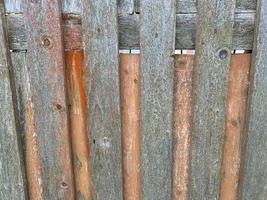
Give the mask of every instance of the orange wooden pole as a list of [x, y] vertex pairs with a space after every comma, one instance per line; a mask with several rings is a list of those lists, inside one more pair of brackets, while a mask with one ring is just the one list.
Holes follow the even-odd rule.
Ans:
[[65, 28], [64, 31], [66, 71], [67, 86], [69, 105], [69, 118], [72, 148], [73, 161], [74, 167], [74, 172], [76, 192], [76, 199], [92, 199], [91, 177], [90, 158], [89, 152], [88, 129], [87, 111], [85, 90], [83, 80], [83, 56], [80, 20], [79, 17], [71, 15], [64, 15]]
[[[26, 170], [28, 186], [29, 198], [32, 200], [38, 200], [43, 199], [42, 188], [41, 166], [40, 159], [39, 149], [38, 145], [36, 132], [35, 127], [35, 121], [34, 116], [33, 105], [29, 92], [28, 95], [30, 96], [27, 97], [25, 113], [25, 146], [26, 150], [25, 154], [26, 166]], [[26, 87], [29, 87], [29, 82], [27, 82], [27, 86]], [[31, 91], [29, 89], [29, 88], [27, 90], [27, 92]]]
[[231, 56], [231, 65], [229, 75], [228, 96], [225, 137], [222, 164], [221, 177], [220, 200], [237, 200], [239, 177], [240, 172], [241, 152], [242, 140], [244, 132], [245, 124], [246, 111], [248, 91], [249, 78], [249, 74], [251, 59], [251, 54], [237, 54]]
[[194, 57], [193, 55], [180, 55], [176, 57], [175, 71], [174, 78], [174, 104], [173, 119], [174, 123], [173, 128], [173, 138], [174, 142], [173, 151], [173, 171], [172, 194], [172, 200], [187, 200], [188, 196], [188, 172], [189, 158], [190, 136], [191, 110], [192, 90], [192, 77]]
[[138, 55], [124, 54], [120, 54], [120, 80], [121, 102], [121, 121], [122, 125], [121, 129], [122, 135], [122, 140], [123, 172], [123, 178], [124, 200], [141, 200], [140, 175], [140, 56]]

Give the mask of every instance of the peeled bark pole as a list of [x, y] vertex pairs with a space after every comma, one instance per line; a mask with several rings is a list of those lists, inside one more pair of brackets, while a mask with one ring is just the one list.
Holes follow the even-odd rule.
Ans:
[[248, 91], [249, 79], [249, 74], [251, 59], [251, 54], [236, 54], [231, 56], [231, 65], [229, 74], [228, 97], [227, 108], [226, 125], [223, 156], [222, 163], [221, 176], [220, 199], [223, 200], [236, 200], [237, 198], [239, 180], [241, 153], [242, 140], [244, 132], [247, 104]]
[[188, 196], [188, 167], [189, 163], [190, 133], [191, 116], [192, 84], [192, 72], [193, 68], [194, 56], [192, 55], [181, 55], [176, 57], [176, 61], [174, 79], [174, 92], [173, 129], [173, 139], [174, 143], [173, 150], [173, 165], [172, 198], [174, 200], [187, 200]]
[[88, 200], [92, 198], [91, 189], [91, 172], [89, 158], [90, 158], [89, 153], [88, 130], [88, 125], [86, 99], [85, 90], [83, 80], [83, 66], [84, 56], [82, 48], [82, 44], [81, 23], [80, 18], [74, 15], [64, 15], [64, 39], [66, 68], [67, 86], [68, 91], [69, 109], [70, 128], [72, 147], [73, 163], [76, 193], [76, 199], [88, 199]]
[[121, 129], [122, 133], [122, 141], [123, 173], [123, 178], [124, 200], [141, 200], [140, 175], [140, 55], [120, 54], [120, 80], [121, 102], [121, 119], [122, 125]]

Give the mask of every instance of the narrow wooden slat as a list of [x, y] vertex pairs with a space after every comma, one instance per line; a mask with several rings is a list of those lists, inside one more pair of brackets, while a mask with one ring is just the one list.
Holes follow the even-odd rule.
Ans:
[[90, 138], [92, 170], [92, 179], [94, 186], [94, 199], [100, 200], [104, 199], [115, 200], [122, 200], [122, 178], [121, 155], [121, 137], [120, 106], [119, 83], [119, 65], [118, 42], [117, 11], [117, 0], [97, 0], [91, 1], [83, 0], [83, 15], [82, 19], [83, 29], [85, 57], [85, 73], [84, 77], [86, 82], [87, 88], [88, 103], [90, 131]]
[[68, 92], [70, 107], [70, 126], [72, 146], [74, 166], [75, 183], [76, 193], [76, 199], [91, 199], [91, 179], [89, 158], [88, 131], [86, 106], [86, 102], [85, 91], [83, 83], [83, 50], [69, 50], [65, 52], [66, 62], [66, 70], [68, 86]]
[[122, 125], [121, 129], [122, 135], [122, 156], [123, 162], [123, 192], [124, 200], [141, 200], [140, 167], [140, 101], [140, 55], [126, 54], [120, 54], [120, 74], [121, 108], [121, 121]]
[[47, 0], [39, 1], [33, 1], [27, 0], [25, 3], [25, 10], [26, 26], [28, 38], [27, 64], [29, 68], [29, 80], [31, 84], [31, 96], [32, 110], [34, 117], [34, 125], [35, 129], [33, 137], [36, 137], [38, 151], [40, 155], [41, 179], [41, 186], [43, 199], [74, 199], [73, 179], [70, 147], [68, 122], [64, 73], [63, 49], [61, 28], [60, 21], [61, 14], [58, 1], [51, 1]]
[[4, 9], [3, 1], [0, 1], [0, 103], [0, 117], [1, 121], [0, 130], [0, 193], [0, 199], [13, 199], [24, 200], [27, 196], [25, 176], [24, 163], [22, 157], [22, 151], [20, 143], [20, 138], [18, 134], [18, 125], [16, 117], [16, 103], [15, 105], [16, 98], [14, 98], [14, 86], [12, 81], [11, 64], [11, 60], [8, 49], [8, 44], [6, 41]]
[[36, 132], [34, 118], [35, 118], [33, 108], [31, 89], [31, 84], [29, 78], [29, 74], [28, 67], [26, 63], [26, 52], [12, 52], [11, 54], [13, 66], [13, 71], [14, 75], [18, 106], [20, 127], [20, 133], [23, 138], [23, 147], [25, 158], [26, 171], [28, 187], [28, 194], [30, 199], [42, 199], [42, 189], [41, 168], [39, 152], [36, 135], [35, 132]]
[[247, 125], [247, 144], [245, 149], [243, 177], [241, 185], [241, 195], [240, 199], [245, 200], [253, 199], [262, 200], [266, 199], [267, 193], [267, 142], [266, 144], [267, 138], [267, 0], [258, 0], [257, 11], [257, 17], [256, 21], [254, 45], [252, 63], [251, 76], [250, 95]]
[[175, 20], [175, 0], [155, 0], [152, 5], [151, 0], [143, 0], [141, 3], [141, 22], [140, 26], [141, 66], [141, 116], [142, 122], [141, 126], [142, 146], [141, 160], [142, 182], [142, 199], [147, 200], [170, 199], [171, 195], [171, 177], [172, 155], [172, 107], [173, 85], [174, 54]]
[[247, 104], [249, 69], [250, 71], [251, 55], [249, 54], [236, 54], [231, 56], [231, 64], [229, 73], [228, 94], [227, 103], [226, 122], [225, 135], [223, 155], [221, 173], [220, 200], [237, 200], [238, 190], [240, 169], [241, 159], [241, 149], [243, 140], [245, 124], [246, 112]]
[[193, 74], [193, 114], [190, 159], [190, 176], [189, 199], [193, 200], [200, 199], [219, 199], [221, 157], [224, 134], [225, 122], [225, 112], [226, 104], [228, 71], [230, 63], [230, 56], [231, 52], [233, 24], [234, 20], [235, 0], [226, 0], [222, 1], [218, 0], [204, 0], [198, 2], [198, 17], [197, 26], [196, 53]]
[[69, 14], [65, 13], [63, 16], [64, 28], [64, 46], [65, 50], [66, 72], [68, 95], [69, 108], [70, 130], [72, 146], [73, 163], [75, 183], [76, 199], [91, 199], [92, 195], [91, 180], [91, 172], [89, 148], [88, 133], [87, 114], [86, 101], [85, 88], [83, 80], [83, 73], [84, 67], [83, 63], [84, 59], [82, 41], [81, 20], [79, 16], [73, 14]]
[[22, 12], [22, 0], [9, 1], [5, 1], [6, 5], [6, 12], [8, 31], [9, 45], [12, 50], [11, 57], [13, 66], [13, 70], [16, 93], [20, 128], [20, 132], [22, 139], [22, 144], [25, 158], [26, 172], [28, 188], [28, 195], [30, 199], [42, 199], [42, 190], [41, 173], [40, 160], [38, 146], [35, 132], [34, 117], [33, 106], [32, 102], [31, 85], [29, 78], [29, 74], [28, 67], [26, 63], [26, 48], [27, 48], [25, 39], [26, 37], [26, 32], [24, 18]]
[[187, 200], [188, 196], [188, 179], [189, 154], [190, 142], [191, 112], [192, 108], [191, 104], [192, 96], [192, 78], [194, 55], [179, 55], [181, 56], [176, 56], [176, 60], [174, 78], [174, 89], [173, 128], [173, 156], [172, 195], [172, 200]]

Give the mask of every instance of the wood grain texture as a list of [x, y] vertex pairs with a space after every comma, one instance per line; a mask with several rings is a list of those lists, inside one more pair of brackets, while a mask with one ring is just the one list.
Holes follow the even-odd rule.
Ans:
[[40, 156], [41, 176], [43, 199], [74, 199], [74, 194], [71, 152], [70, 146], [68, 120], [68, 113], [66, 101], [65, 78], [65, 69], [63, 57], [63, 44], [60, 20], [61, 14], [58, 1], [48, 1], [50, 0], [35, 1], [27, 0], [25, 3], [25, 9], [26, 27], [28, 38], [28, 47], [26, 60], [29, 68], [29, 78], [31, 85], [31, 89], [32, 111], [34, 114], [35, 137], [37, 138], [38, 149]]
[[[139, 35], [140, 27], [140, 14], [134, 14], [130, 15], [126, 13], [119, 13], [119, 49], [140, 49], [140, 39]], [[253, 45], [254, 24], [255, 18], [255, 12], [239, 13], [239, 12], [235, 14], [235, 18], [232, 49], [246, 49], [251, 50]], [[176, 49], [195, 49], [196, 27], [197, 13], [192, 14], [176, 14], [176, 39], [175, 43]], [[9, 34], [10, 32], [9, 37], [11, 49], [17, 50], [23, 50], [27, 49], [27, 45], [23, 14], [8, 14], [7, 18]], [[80, 13], [79, 8], [74, 7], [70, 8], [67, 7], [63, 10], [66, 15], [72, 13], [73, 16], [79, 17]]]
[[72, 147], [73, 162], [76, 198], [79, 200], [92, 199], [91, 174], [90, 155], [89, 150], [87, 114], [85, 85], [84, 87], [83, 76], [84, 66], [83, 64], [84, 60], [84, 56], [82, 46], [82, 37], [81, 18], [76, 15], [72, 14], [66, 14], [66, 12], [63, 16], [64, 30], [64, 46], [65, 50], [66, 72], [68, 94], [69, 110], [69, 118]]
[[140, 36], [141, 56], [141, 117], [142, 121], [141, 125], [142, 149], [141, 157], [142, 197], [143, 200], [152, 200], [170, 199], [171, 195], [171, 176], [172, 154], [172, 108], [173, 86], [174, 53], [175, 21], [175, 0], [155, 0], [152, 5], [150, 0], [143, 0], [141, 4]]
[[18, 122], [16, 118], [17, 111], [16, 106], [16, 97], [14, 87], [13, 77], [11, 71], [11, 60], [8, 49], [8, 44], [6, 36], [5, 28], [5, 24], [4, 9], [3, 1], [0, 1], [0, 103], [0, 117], [1, 121], [0, 130], [0, 193], [0, 199], [6, 200], [13, 199], [23, 200], [26, 199], [27, 195], [24, 165], [19, 133], [19, 127]]
[[65, 52], [66, 66], [66, 70], [69, 106], [70, 130], [71, 134], [72, 148], [73, 159], [75, 180], [76, 199], [80, 200], [87, 199], [91, 199], [92, 195], [91, 180], [91, 168], [89, 160], [90, 156], [89, 154], [88, 133], [87, 114], [86, 101], [85, 90], [83, 82], [83, 50], [69, 50]]
[[228, 73], [230, 63], [230, 59], [235, 5], [235, 0], [226, 0], [222, 1], [218, 0], [206, 0], [198, 2], [198, 13], [196, 45], [196, 52], [193, 74], [193, 112], [191, 146], [189, 199], [194, 200], [201, 199], [206, 200], [219, 198], [220, 171], [221, 163], [221, 157], [225, 125], [225, 113], [227, 93]]
[[[253, 41], [254, 28], [255, 14], [253, 11], [248, 13], [236, 13], [234, 25], [232, 49], [252, 49]], [[175, 49], [195, 49], [195, 48], [197, 13], [191, 14], [176, 14], [176, 30]], [[129, 15], [125, 14], [120, 14], [119, 19], [119, 25], [120, 37], [119, 43], [120, 49], [139, 49], [139, 34], [140, 15], [138, 14]]]
[[94, 186], [94, 195], [93, 199], [98, 200], [106, 199], [113, 200], [122, 200], [122, 180], [121, 147], [120, 95], [119, 90], [119, 56], [118, 51], [117, 0], [97, 0], [91, 1], [83, 0], [83, 15], [82, 19], [84, 39], [85, 71], [84, 77], [87, 85], [86, 92], [87, 90], [89, 116], [90, 132], [91, 159], [92, 165], [92, 178]]
[[141, 200], [140, 157], [141, 152], [140, 147], [140, 137], [141, 139], [140, 132], [140, 80], [140, 55], [126, 54], [120, 54], [120, 84], [121, 112], [121, 121], [122, 125], [121, 129], [122, 135], [122, 148], [123, 170], [123, 192], [124, 200]]
[[189, 166], [190, 134], [191, 121], [192, 113], [192, 107], [191, 103], [192, 99], [192, 84], [194, 55], [178, 55], [175, 60], [174, 85], [173, 120], [173, 152], [172, 191], [172, 200], [188, 200], [188, 189], [189, 171], [188, 173]]
[[267, 33], [267, 0], [258, 0], [257, 13], [253, 54], [252, 61], [250, 93], [249, 96], [249, 105], [247, 125], [247, 144], [245, 148], [244, 160], [243, 178], [241, 184], [241, 195], [240, 199], [245, 200], [253, 199], [262, 200], [266, 199], [267, 193], [267, 159], [266, 161], [267, 153], [267, 103]]
[[220, 200], [235, 200], [237, 199], [240, 174], [241, 155], [242, 143], [243, 143], [247, 106], [247, 102], [249, 83], [249, 73], [251, 61], [251, 54], [236, 54], [231, 56], [231, 64], [229, 73], [228, 92], [227, 102], [226, 121], [225, 135], [222, 161], [221, 174]]
[[26, 171], [28, 188], [28, 195], [30, 199], [42, 199], [42, 187], [41, 168], [39, 152], [37, 141], [35, 124], [35, 118], [33, 108], [31, 89], [31, 83], [29, 79], [29, 72], [28, 67], [26, 61], [26, 52], [20, 51], [22, 52], [12, 52], [11, 54], [13, 66], [13, 70], [14, 76], [17, 100], [18, 114], [19, 118], [20, 130], [21, 137], [23, 138], [22, 142], [25, 158]]
[[[193, 13], [197, 12], [197, 6], [200, 1], [201, 0], [176, 0], [176, 13]], [[256, 0], [237, 0], [236, 3], [236, 9], [237, 11], [242, 10], [248, 10], [246, 11], [256, 10]], [[135, 0], [135, 10], [138, 14], [140, 11], [140, 1], [142, 0]]]

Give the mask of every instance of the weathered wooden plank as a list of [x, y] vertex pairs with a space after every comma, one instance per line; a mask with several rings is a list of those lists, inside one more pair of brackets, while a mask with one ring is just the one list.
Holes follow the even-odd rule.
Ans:
[[245, 148], [243, 176], [241, 184], [241, 195], [240, 199], [245, 200], [253, 199], [262, 200], [266, 199], [267, 193], [267, 143], [266, 144], [267, 138], [267, 0], [258, 0], [255, 34], [251, 72], [251, 82], [249, 96], [249, 104], [247, 126], [247, 144]]
[[118, 9], [119, 13], [133, 14], [135, 10], [134, 4], [134, 0], [119, 0], [118, 3]]
[[41, 173], [42, 191], [42, 198], [47, 199], [74, 199], [73, 179], [71, 158], [68, 123], [64, 73], [65, 71], [63, 57], [63, 49], [61, 27], [60, 23], [61, 13], [59, 9], [59, 2], [46, 0], [38, 1], [27, 0], [25, 3], [25, 17], [28, 40], [28, 45], [26, 61], [28, 66], [29, 80], [31, 84], [31, 94], [32, 112], [34, 116], [34, 120], [35, 136], [37, 141], [40, 160]]
[[172, 155], [172, 107], [173, 85], [174, 54], [175, 28], [175, 0], [155, 0], [152, 5], [150, 0], [143, 0], [141, 4], [140, 44], [141, 48], [141, 110], [141, 121], [142, 151], [141, 155], [142, 199], [147, 200], [170, 199], [171, 195], [171, 177]]
[[234, 16], [235, 0], [212, 0], [204, 0], [198, 2], [198, 14], [196, 40], [196, 52], [193, 73], [193, 114], [191, 140], [190, 178], [189, 193], [189, 199], [195, 200], [200, 199], [219, 199], [221, 157], [224, 134], [225, 122], [225, 113], [227, 92], [228, 72], [230, 61]]
[[[254, 28], [255, 13], [235, 13], [235, 19], [233, 37], [232, 49], [252, 49]], [[176, 17], [176, 39], [175, 43], [176, 49], [195, 49], [196, 27], [197, 14], [177, 14]], [[120, 30], [119, 41], [120, 49], [139, 49], [139, 32], [140, 16], [136, 14], [132, 15], [120, 14], [119, 19], [119, 32]]]
[[[252, 49], [254, 28], [255, 13], [236, 13], [235, 18], [232, 49]], [[119, 45], [120, 49], [139, 49], [140, 40], [139, 33], [140, 28], [139, 27], [140, 15], [138, 14], [128, 15], [130, 14], [121, 13], [119, 16]], [[176, 49], [195, 49], [196, 18], [196, 14], [177, 14], [176, 17]], [[24, 18], [22, 14], [18, 14], [14, 15], [7, 15], [7, 20], [9, 32], [10, 32], [9, 37], [11, 49], [17, 50], [23, 50], [27, 49], [27, 45], [24, 21]], [[73, 11], [78, 18], [80, 12], [75, 13], [75, 9], [65, 9], [64, 13], [73, 13]]]
[[[62, 0], [62, 9], [63, 13], [80, 14], [82, 13], [82, 0]], [[134, 13], [134, 0], [118, 0], [118, 11], [119, 13], [132, 14]], [[9, 1], [11, 0], [7, 0]]]
[[[176, 13], [193, 13], [197, 12], [197, 5], [199, 1], [197, 0], [176, 0]], [[248, 10], [248, 11], [252, 10], [256, 10], [256, 0], [237, 0], [236, 3], [236, 10]], [[140, 1], [142, 0], [135, 0], [135, 12], [140, 13]]]
[[172, 200], [188, 200], [188, 189], [189, 171], [188, 173], [189, 165], [190, 133], [192, 111], [192, 107], [191, 103], [192, 99], [192, 84], [194, 55], [180, 55], [176, 57], [174, 80], [174, 99], [173, 106], [174, 104], [173, 113], [173, 151], [172, 192]]
[[119, 75], [118, 33], [117, 20], [117, 0], [97, 0], [91, 1], [83, 0], [83, 15], [82, 20], [83, 24], [85, 65], [85, 73], [84, 75], [87, 87], [87, 91], [89, 116], [90, 132], [92, 172], [92, 179], [94, 186], [94, 199], [100, 200], [104, 199], [115, 200], [122, 200], [122, 184], [121, 151], [121, 138], [120, 133], [121, 129], [120, 114]]
[[22, 13], [22, 2], [23, 4], [22, 0], [3, 0], [3, 1], [5, 5], [5, 12], [8, 13]]
[[141, 200], [141, 188], [140, 165], [140, 137], [141, 139], [140, 130], [140, 55], [128, 54], [120, 54], [120, 84], [121, 112], [121, 121], [122, 125], [121, 129], [122, 135], [122, 142], [123, 176], [123, 194], [124, 200]]
[[229, 74], [228, 93], [227, 102], [226, 121], [225, 136], [223, 152], [221, 172], [221, 176], [220, 197], [221, 200], [235, 200], [237, 199], [240, 174], [241, 154], [242, 145], [244, 136], [245, 122], [246, 116], [248, 91], [249, 79], [249, 74], [251, 59], [251, 54], [236, 54], [231, 56], [231, 64]]
[[16, 118], [17, 111], [16, 106], [16, 98], [14, 94], [14, 84], [12, 81], [11, 64], [11, 60], [8, 49], [8, 44], [6, 41], [4, 9], [3, 1], [0, 1], [0, 103], [0, 117], [1, 121], [0, 130], [0, 193], [0, 199], [6, 200], [13, 199], [23, 200], [27, 198], [25, 175], [24, 165], [22, 152], [20, 140], [21, 139], [18, 133], [18, 122]]

